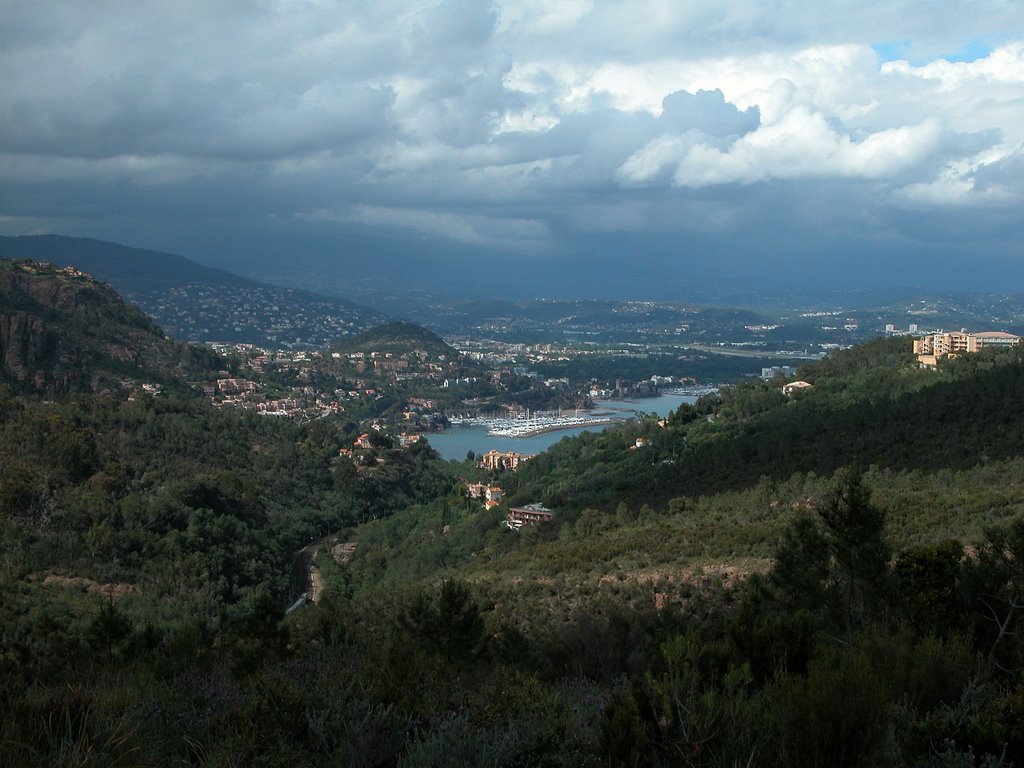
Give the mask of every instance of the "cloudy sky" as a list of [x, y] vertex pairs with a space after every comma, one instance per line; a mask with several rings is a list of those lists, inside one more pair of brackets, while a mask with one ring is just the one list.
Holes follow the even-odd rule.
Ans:
[[622, 274], [669, 292], [699, 280], [1024, 290], [1024, 4], [1016, 0], [837, 0], [811, 4], [794, 0], [494, 0], [175, 0], [0, 0], [0, 234], [56, 233], [91, 236], [178, 253], [245, 273], [316, 257], [318, 268], [373, 264], [376, 244], [412, 264], [411, 270], [469, 270], [482, 263], [514, 263], [607, 293]]

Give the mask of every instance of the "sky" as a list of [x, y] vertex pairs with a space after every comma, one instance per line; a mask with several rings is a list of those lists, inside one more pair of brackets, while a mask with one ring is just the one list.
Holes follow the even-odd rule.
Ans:
[[794, 0], [608, 0], [218, 0], [0, 0], [0, 234], [52, 233], [94, 237], [176, 253], [238, 272], [340, 287], [357, 278], [468, 286], [487, 296], [503, 290], [671, 298], [706, 284], [826, 287], [920, 286], [943, 289], [1024, 291], [1024, 4], [1016, 0], [868, 0], [810, 3]]

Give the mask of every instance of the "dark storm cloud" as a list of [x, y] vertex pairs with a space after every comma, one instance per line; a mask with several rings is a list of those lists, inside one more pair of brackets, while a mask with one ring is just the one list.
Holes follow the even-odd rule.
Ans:
[[[1024, 144], [1024, 9], [995, 0], [973, 3], [970, 16], [901, 0], [810, 7], [788, 0], [769, 8], [752, 0], [686, 3], [513, 0], [432, 0], [353, 3], [328, 0], [266, 0], [262, 2], [8, 2], [0, 3], [0, 120], [0, 228], [8, 232], [55, 231], [81, 234], [156, 233], [150, 247], [179, 227], [197, 244], [205, 228], [245, 239], [278, 227], [344, 233], [352, 228], [435, 238], [458, 248], [512, 251], [549, 259], [598, 257], [599, 244], [632, 242], [656, 269], [693, 263], [709, 251], [743, 269], [764, 263], [827, 264], [840, 238], [849, 250], [898, 243], [903, 275], [927, 261], [944, 231], [966, 248], [964, 233], [996, 221], [1005, 240], [989, 246], [1009, 255], [1021, 235], [1006, 213], [1022, 202], [1021, 148]], [[883, 61], [875, 50], [904, 51], [910, 60]]]

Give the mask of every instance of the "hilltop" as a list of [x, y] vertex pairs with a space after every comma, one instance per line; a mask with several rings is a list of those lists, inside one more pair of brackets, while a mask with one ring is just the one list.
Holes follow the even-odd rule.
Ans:
[[136, 386], [143, 382], [178, 383], [181, 378], [210, 372], [219, 362], [213, 353], [172, 341], [137, 308], [125, 302], [113, 289], [75, 268], [61, 268], [38, 262], [0, 260], [0, 378], [15, 388], [49, 392], [91, 391]]
[[460, 355], [458, 351], [449, 345], [437, 334], [421, 326], [405, 321], [393, 321], [373, 328], [356, 335], [336, 341], [331, 346], [332, 351], [347, 353], [357, 352], [406, 354], [418, 351], [426, 352], [429, 357], [457, 360]]
[[323, 347], [335, 338], [363, 330], [385, 319], [380, 313], [355, 303], [302, 290], [279, 287], [251, 280], [222, 270], [206, 267], [179, 255], [141, 249], [93, 239], [48, 235], [24, 237], [0, 237], [0, 256], [46, 261], [61, 266], [73, 266], [103, 279], [156, 320], [169, 335], [177, 339], [196, 342], [220, 341], [284, 347]]

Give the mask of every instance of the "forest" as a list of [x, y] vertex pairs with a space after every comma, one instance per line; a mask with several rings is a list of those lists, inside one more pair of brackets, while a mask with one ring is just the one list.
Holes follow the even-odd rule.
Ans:
[[[1021, 431], [1022, 359], [1016, 350], [984, 352], [921, 370], [903, 340], [880, 340], [840, 352], [799, 372], [812, 388], [788, 398], [777, 381], [740, 383], [671, 414], [565, 440], [514, 472], [487, 475], [470, 463], [443, 462], [424, 441], [404, 447], [379, 434], [358, 461], [339, 454], [361, 431], [344, 415], [300, 423], [215, 408], [187, 386], [129, 398], [109, 389], [35, 392], [15, 378], [0, 387], [0, 766], [889, 766], [1005, 766], [1024, 763], [1024, 645], [1018, 619], [1024, 606], [1024, 435]], [[303, 586], [295, 571], [300, 548], [320, 542], [316, 565], [325, 587], [315, 603], [285, 613]], [[555, 512], [554, 521], [513, 531], [502, 524], [508, 505], [541, 501]], [[464, 479], [500, 482], [508, 500], [490, 511], [464, 493]]]

